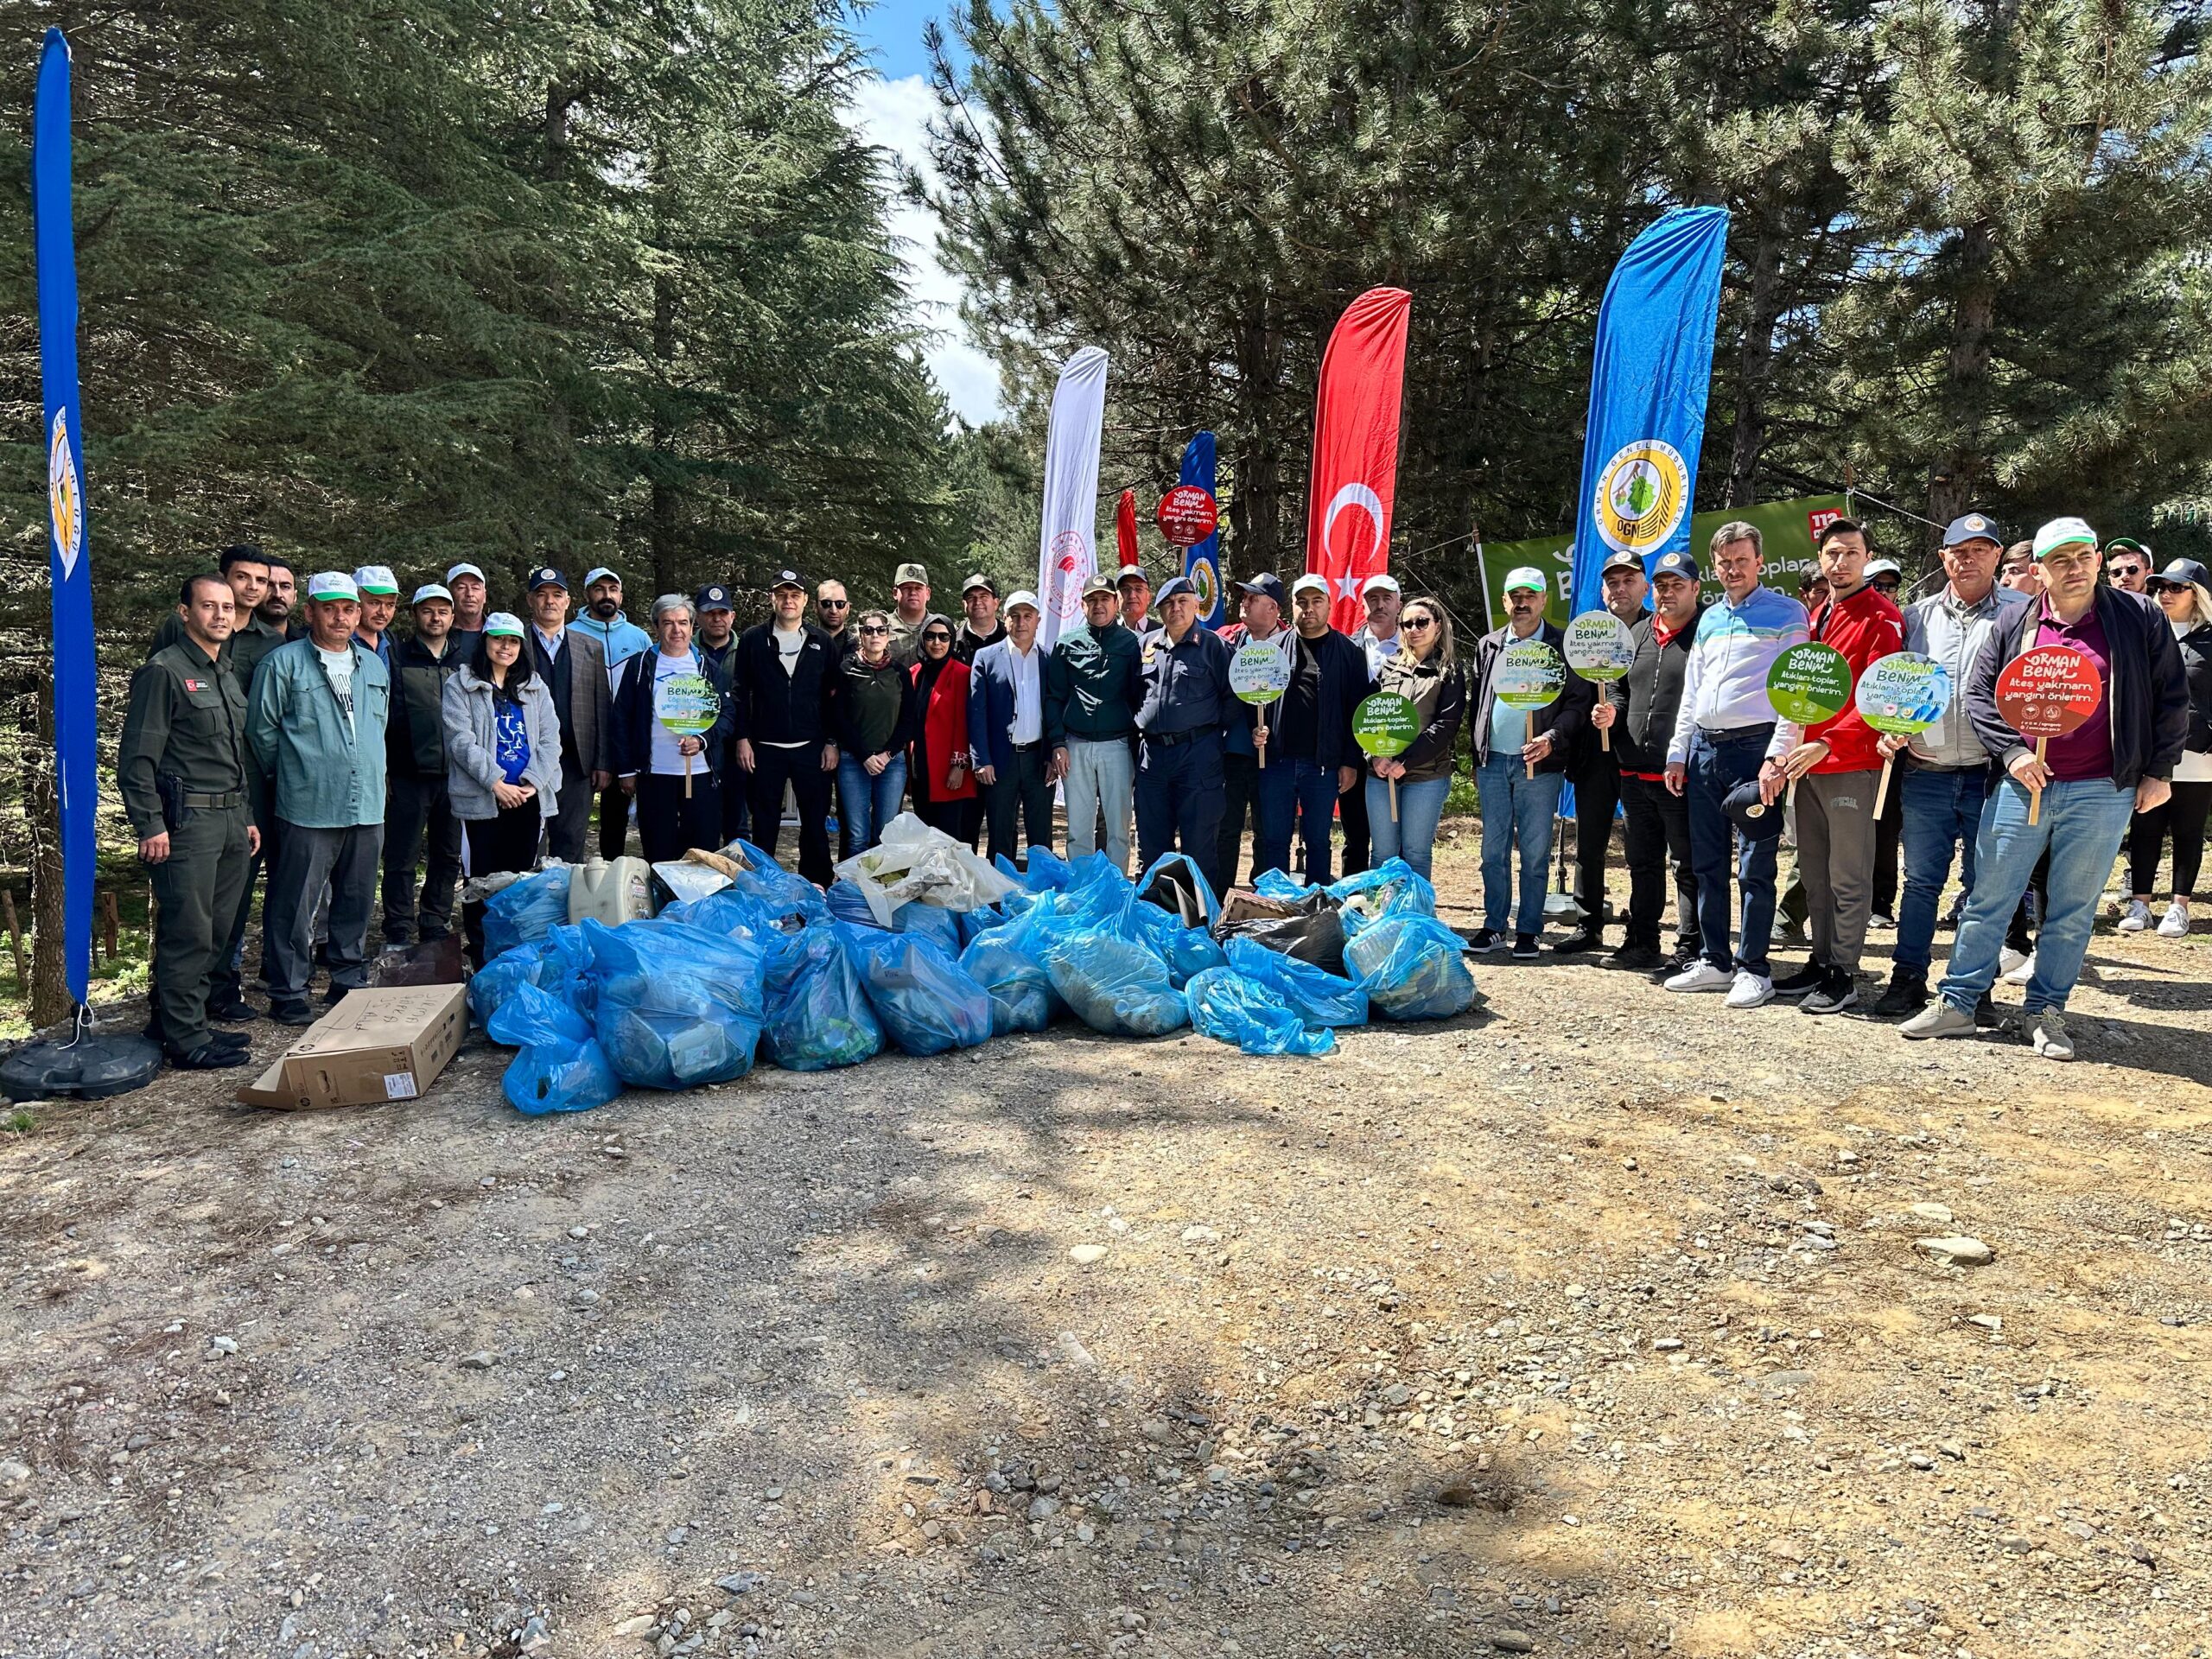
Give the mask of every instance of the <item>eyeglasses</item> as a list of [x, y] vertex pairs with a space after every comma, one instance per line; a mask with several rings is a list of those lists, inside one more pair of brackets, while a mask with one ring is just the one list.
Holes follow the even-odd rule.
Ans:
[[2109, 567], [2111, 574], [2115, 577], [2131, 577], [2143, 574], [2144, 566], [2132, 564], [2119, 564]]
[[850, 601], [844, 600], [821, 599], [817, 601], [822, 609], [842, 611], [849, 608]]
[[949, 646], [950, 640], [950, 634], [941, 632], [932, 632], [923, 635], [923, 643], [926, 645], [942, 645]]
[[861, 624], [857, 631], [862, 635], [884, 635], [889, 632], [888, 626]]

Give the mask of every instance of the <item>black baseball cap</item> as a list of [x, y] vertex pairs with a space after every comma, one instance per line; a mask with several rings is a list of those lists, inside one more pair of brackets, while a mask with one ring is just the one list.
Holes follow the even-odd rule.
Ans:
[[785, 587], [796, 587], [804, 592], [808, 590], [808, 584], [800, 574], [792, 569], [786, 569], [777, 571], [769, 586], [772, 590]]
[[1756, 776], [1733, 787], [1723, 801], [1724, 810], [1746, 839], [1756, 842], [1775, 839], [1783, 833], [1785, 816], [1784, 802], [1779, 796], [1771, 804], [1762, 800], [1759, 782]]
[[1238, 583], [1239, 590], [1247, 594], [1256, 594], [1271, 598], [1279, 607], [1286, 607], [1287, 602], [1282, 583], [1274, 574], [1263, 572], [1249, 582]]
[[530, 574], [527, 585], [530, 591], [550, 586], [567, 590], [568, 584], [557, 569], [550, 566], [535, 568]]
[[710, 609], [734, 610], [728, 588], [719, 584], [711, 584], [699, 589], [695, 596], [694, 609], [702, 613]]
[[1701, 582], [1701, 571], [1694, 557], [1685, 550], [1673, 550], [1663, 555], [1656, 562], [1649, 573], [1654, 580], [1663, 575], [1680, 576], [1694, 582]]
[[1632, 569], [1639, 574], [1643, 574], [1643, 556], [1631, 550], [1617, 549], [1600, 565], [1600, 575], [1617, 569]]
[[2149, 578], [2152, 585], [2190, 586], [2212, 588], [2212, 574], [2202, 562], [2178, 556]]

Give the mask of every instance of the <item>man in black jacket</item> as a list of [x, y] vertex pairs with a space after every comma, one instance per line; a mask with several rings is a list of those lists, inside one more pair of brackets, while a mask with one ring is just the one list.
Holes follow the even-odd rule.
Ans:
[[[1983, 640], [1961, 696], [1976, 736], [2008, 774], [1985, 806], [1976, 846], [1976, 880], [1936, 1001], [1899, 1028], [1910, 1039], [1973, 1035], [1976, 1004], [1993, 987], [2008, 923], [2039, 857], [2049, 854], [2044, 915], [2024, 1003], [2036, 1052], [2050, 1060], [2071, 1060], [2075, 1050], [2063, 1014], [2093, 930], [2095, 909], [2133, 811], [2154, 809], [2171, 795], [2171, 776], [2186, 743], [2190, 706], [2181, 655], [2163, 613], [2147, 598], [2099, 584], [2099, 550], [2094, 531], [2078, 518], [2044, 524], [2033, 540], [2044, 578], [2044, 596]], [[2092, 665], [2103, 692], [2094, 713], [2073, 732], [2031, 745], [2003, 718], [1995, 693], [1999, 674], [2018, 655], [2044, 645], [2069, 648]]]
[[[1598, 700], [1591, 718], [1594, 728], [1611, 730], [1625, 815], [1625, 855], [1631, 884], [1625, 943], [1605, 959], [1610, 965], [1638, 971], [1673, 973], [1695, 961], [1700, 954], [1695, 906], [1696, 884], [1691, 857], [1688, 800], [1667, 790], [1664, 775], [1668, 747], [1677, 721], [1686, 669], [1702, 610], [1700, 572], [1693, 556], [1676, 550], [1662, 556], [1653, 569], [1652, 590], [1656, 609], [1630, 629], [1636, 653], [1630, 672]], [[1672, 963], [1662, 963], [1659, 947], [1660, 922], [1664, 906], [1664, 873], [1672, 859], [1677, 914], [1676, 948]]]
[[562, 772], [555, 817], [547, 826], [547, 850], [551, 856], [570, 863], [582, 861], [594, 797], [612, 787], [612, 687], [601, 641], [568, 625], [571, 595], [559, 570], [548, 565], [531, 571], [528, 584], [531, 629], [528, 642], [533, 672], [551, 690], [561, 729]]
[[[451, 930], [453, 900], [461, 867], [461, 830], [448, 801], [442, 709], [444, 684], [462, 661], [462, 648], [451, 640], [454, 604], [448, 588], [433, 582], [417, 588], [411, 603], [415, 632], [396, 642], [387, 734], [387, 796], [382, 887], [384, 943], [389, 946], [447, 938]], [[428, 870], [416, 903], [416, 860], [428, 842]]]
[[[1510, 645], [1537, 639], [1556, 653], [1563, 649], [1563, 632], [1543, 619], [1548, 584], [1541, 573], [1530, 566], [1509, 571], [1503, 588], [1510, 621], [1479, 641], [1477, 652], [1473, 746], [1483, 834], [1484, 923], [1470, 941], [1470, 950], [1486, 953], [1500, 947], [1510, 909], [1515, 912], [1512, 955], [1525, 961], [1536, 958], [1556, 812], [1569, 747], [1587, 722], [1597, 688], [1569, 671], [1556, 698], [1539, 709], [1516, 709], [1497, 699], [1498, 665]], [[1516, 903], [1510, 861], [1516, 842], [1521, 858]]]
[[808, 590], [801, 575], [789, 569], [779, 571], [772, 588], [774, 617], [744, 632], [734, 654], [730, 690], [735, 721], [737, 765], [749, 779], [750, 812], [756, 843], [773, 856], [777, 852], [786, 786], [794, 797], [798, 817], [799, 873], [824, 888], [834, 880], [827, 825], [838, 757], [833, 718], [839, 653], [826, 634], [806, 620]]
[[1288, 869], [1294, 830], [1302, 843], [1302, 868], [1308, 883], [1320, 887], [1331, 881], [1331, 838], [1338, 797], [1362, 783], [1363, 757], [1352, 738], [1352, 713], [1370, 689], [1365, 652], [1330, 626], [1332, 592], [1327, 578], [1309, 573], [1291, 585], [1294, 630], [1283, 644], [1292, 677], [1284, 696], [1262, 710], [1266, 721], [1253, 725], [1254, 745], [1265, 747], [1267, 764], [1252, 773], [1255, 823], [1255, 875], [1273, 868]]

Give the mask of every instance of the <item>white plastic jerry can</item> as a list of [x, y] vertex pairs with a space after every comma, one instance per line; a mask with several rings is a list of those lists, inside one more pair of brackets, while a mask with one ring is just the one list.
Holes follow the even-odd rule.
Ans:
[[569, 887], [569, 918], [572, 925], [588, 916], [609, 926], [652, 915], [650, 865], [642, 858], [626, 855], [609, 861], [597, 856], [573, 868]]

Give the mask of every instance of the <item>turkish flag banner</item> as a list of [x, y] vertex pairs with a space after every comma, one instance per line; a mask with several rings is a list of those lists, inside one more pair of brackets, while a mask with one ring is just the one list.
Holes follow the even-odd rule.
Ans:
[[1360, 588], [1368, 577], [1386, 572], [1398, 449], [1403, 370], [1411, 298], [1406, 290], [1376, 287], [1357, 298], [1340, 318], [1324, 354], [1319, 378], [1311, 470], [1306, 569], [1331, 582], [1332, 626], [1350, 634], [1366, 623]]

